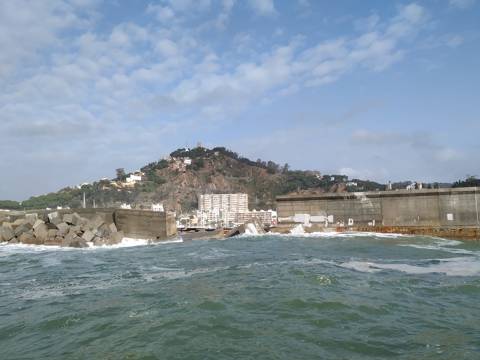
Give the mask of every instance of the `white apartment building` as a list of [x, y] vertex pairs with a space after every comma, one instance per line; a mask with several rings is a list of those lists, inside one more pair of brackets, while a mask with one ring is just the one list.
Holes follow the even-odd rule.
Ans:
[[248, 212], [248, 194], [240, 193], [235, 194], [205, 194], [199, 196], [199, 210], [202, 212], [209, 212], [216, 211], [237, 213]]

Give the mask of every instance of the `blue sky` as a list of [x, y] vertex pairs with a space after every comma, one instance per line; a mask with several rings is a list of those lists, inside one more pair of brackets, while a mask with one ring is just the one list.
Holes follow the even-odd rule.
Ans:
[[2, 170], [0, 198], [20, 200], [67, 186], [114, 175], [115, 168], [122, 167], [132, 171], [185, 145], [226, 146], [246, 156], [290, 164], [293, 168], [318, 170], [324, 173], [338, 173], [385, 182], [389, 180], [453, 181], [468, 174], [480, 175], [479, 149], [480, 111], [480, 0], [391, 1], [325, 0], [163, 0], [153, 1], [48, 0], [40, 1], [0, 1], [0, 162]]

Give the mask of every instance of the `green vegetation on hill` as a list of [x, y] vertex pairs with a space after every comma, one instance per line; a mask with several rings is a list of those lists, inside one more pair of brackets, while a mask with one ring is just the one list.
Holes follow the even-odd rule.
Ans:
[[[163, 202], [168, 210], [187, 211], [196, 208], [198, 195], [204, 193], [244, 192], [249, 194], [250, 207], [260, 209], [274, 208], [276, 196], [296, 192], [363, 191], [383, 189], [383, 185], [370, 181], [354, 180], [358, 186], [346, 185], [347, 177], [343, 175], [322, 175], [315, 171], [290, 170], [289, 164], [279, 165], [272, 161], [251, 160], [223, 147], [209, 148], [197, 147], [192, 149], [179, 149], [171, 153], [169, 158], [151, 162], [140, 169], [144, 174], [141, 182], [130, 186], [124, 182], [128, 175], [123, 169], [116, 169], [116, 177], [113, 181], [103, 180], [77, 188], [66, 188], [54, 193], [33, 197], [20, 203], [9, 201], [0, 202], [0, 208], [9, 209], [35, 209], [63, 207], [81, 207], [84, 192], [88, 207], [93, 206], [94, 200], [97, 207], [119, 206], [123, 202], [139, 207], [148, 207], [151, 203]], [[184, 159], [190, 158], [191, 163]]]

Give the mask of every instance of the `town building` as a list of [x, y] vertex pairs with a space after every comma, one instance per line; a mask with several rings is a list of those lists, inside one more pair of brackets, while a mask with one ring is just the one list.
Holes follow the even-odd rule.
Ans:
[[164, 212], [164, 207], [162, 203], [156, 203], [151, 205], [151, 210], [157, 212]]
[[220, 211], [237, 213], [248, 212], [248, 194], [240, 193], [234, 194], [204, 194], [199, 196], [199, 211], [204, 212]]

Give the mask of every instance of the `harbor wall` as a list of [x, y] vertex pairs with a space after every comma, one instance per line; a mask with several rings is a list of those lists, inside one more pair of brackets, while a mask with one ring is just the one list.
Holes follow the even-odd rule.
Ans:
[[[159, 212], [144, 210], [136, 210], [108, 208], [84, 208], [79, 209], [73, 209], [30, 211], [36, 213], [41, 217], [46, 217], [48, 214], [56, 211], [62, 214], [71, 213], [76, 213], [85, 218], [90, 220], [100, 215], [107, 224], [114, 223], [119, 231], [123, 231], [126, 237], [156, 240], [164, 240], [169, 239], [177, 235], [176, 223], [174, 214], [167, 212]], [[9, 217], [24, 217], [24, 212], [15, 215], [12, 213]]]
[[455, 229], [470, 228], [480, 228], [480, 189], [476, 187], [470, 188], [438, 189], [406, 190], [356, 193], [334, 193], [314, 195], [303, 195], [281, 196], [277, 197], [277, 205], [279, 224], [303, 224], [317, 228], [361, 229], [373, 231], [387, 230], [393, 228], [402, 229], [406, 232], [422, 229], [426, 232], [441, 229], [447, 229], [451, 233], [456, 233]]
[[175, 218], [172, 213], [137, 210], [116, 210], [114, 214], [115, 223], [119, 230], [123, 230], [127, 237], [137, 238], [159, 240], [166, 239], [174, 237], [177, 233]]

